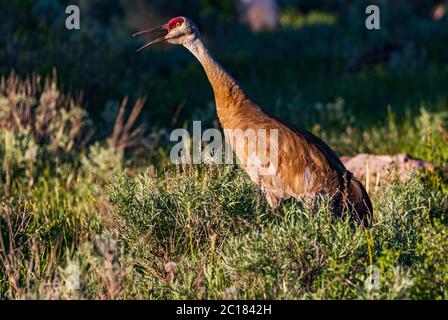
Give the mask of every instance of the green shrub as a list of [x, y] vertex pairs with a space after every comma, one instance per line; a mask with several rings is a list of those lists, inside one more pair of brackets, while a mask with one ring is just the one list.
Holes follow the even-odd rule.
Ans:
[[[227, 297], [275, 299], [405, 298], [416, 298], [416, 293], [428, 287], [427, 277], [436, 280], [440, 289], [447, 284], [442, 272], [435, 276], [420, 269], [423, 260], [429, 268], [443, 271], [443, 261], [431, 265], [433, 250], [444, 250], [428, 240], [428, 230], [433, 230], [433, 217], [445, 217], [447, 210], [446, 196], [430, 190], [413, 176], [404, 183], [395, 182], [374, 198], [375, 222], [371, 229], [365, 230], [347, 220], [333, 218], [328, 209], [328, 201], [322, 200], [317, 214], [296, 201], [289, 201], [276, 211], [268, 210], [244, 174], [237, 171], [213, 168], [198, 170], [185, 168], [185, 172], [167, 172], [160, 175], [147, 173], [134, 178], [123, 175], [107, 188], [109, 200], [120, 220], [121, 238], [140, 258], [137, 269], [130, 276], [137, 277], [141, 294], [157, 298], [223, 298]], [[372, 290], [366, 289], [367, 267], [372, 264], [378, 267], [380, 274], [380, 288]], [[164, 270], [170, 261], [175, 261], [176, 271], [171, 273]], [[432, 298], [444, 293], [436, 290]], [[231, 222], [238, 219], [238, 224]]]

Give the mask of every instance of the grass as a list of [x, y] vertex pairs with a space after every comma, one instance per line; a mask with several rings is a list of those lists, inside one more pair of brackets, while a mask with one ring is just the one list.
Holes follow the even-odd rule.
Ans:
[[[132, 129], [142, 103], [137, 103], [127, 119], [125, 100], [109, 138], [77, 148], [92, 125], [80, 104], [73, 103], [74, 99], [63, 97], [54, 81], [35, 82], [32, 90], [25, 90], [27, 82], [12, 75], [9, 86], [3, 86], [0, 98], [1, 107], [0, 156], [2, 163], [0, 201], [0, 299], [235, 299], [448, 299], [448, 187], [446, 175], [436, 171], [416, 172], [405, 181], [398, 181], [392, 171], [373, 194], [374, 220], [370, 229], [363, 229], [349, 220], [333, 218], [329, 211], [328, 199], [321, 199], [317, 210], [312, 210], [297, 200], [289, 200], [276, 210], [270, 209], [260, 193], [241, 170], [233, 166], [172, 166], [166, 160], [166, 146], [160, 145], [151, 151], [156, 162], [139, 159], [138, 142], [142, 138], [139, 129]], [[448, 159], [446, 132], [447, 114], [439, 106], [429, 105], [400, 119], [390, 110], [387, 123], [362, 130], [352, 126], [356, 119], [340, 99], [333, 103], [308, 105], [307, 122], [321, 125], [311, 127], [341, 153], [371, 152], [380, 153], [410, 152], [438, 164], [445, 164]], [[365, 285], [371, 275], [366, 269], [372, 265], [379, 269], [379, 287], [370, 289]], [[33, 119], [49, 116], [53, 122], [51, 127], [40, 126]], [[12, 114], [20, 115], [13, 126], [10, 121]], [[284, 110], [294, 110], [292, 99]], [[24, 92], [18, 100], [17, 92]]]
[[299, 29], [307, 25], [324, 24], [332, 25], [336, 23], [336, 17], [332, 14], [324, 12], [314, 11], [310, 12], [307, 14], [302, 14], [294, 9], [287, 9], [282, 12], [280, 20], [282, 26], [295, 29]]

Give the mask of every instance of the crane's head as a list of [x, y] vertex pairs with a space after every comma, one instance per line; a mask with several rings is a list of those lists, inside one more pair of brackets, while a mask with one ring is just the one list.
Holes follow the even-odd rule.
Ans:
[[154, 44], [162, 42], [166, 42], [175, 45], [182, 45], [194, 40], [199, 37], [199, 33], [197, 28], [191, 20], [185, 17], [178, 17], [172, 19], [165, 24], [161, 26], [149, 29], [135, 33], [133, 36], [137, 36], [150, 33], [150, 34], [161, 33], [163, 35], [159, 37], [146, 44], [137, 51], [140, 51]]

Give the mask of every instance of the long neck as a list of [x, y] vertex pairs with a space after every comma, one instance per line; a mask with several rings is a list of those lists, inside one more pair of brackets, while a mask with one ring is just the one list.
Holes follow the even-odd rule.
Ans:
[[202, 65], [213, 88], [215, 96], [218, 115], [222, 121], [224, 117], [234, 114], [248, 105], [245, 101], [250, 99], [247, 94], [238, 82], [229, 74], [223, 68], [214, 58], [209, 52], [200, 38], [199, 37], [183, 45], [199, 60]]

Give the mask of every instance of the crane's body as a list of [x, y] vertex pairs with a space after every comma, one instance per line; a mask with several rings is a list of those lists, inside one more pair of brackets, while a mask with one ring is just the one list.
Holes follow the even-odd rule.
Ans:
[[[218, 117], [224, 132], [231, 131], [245, 132], [251, 130], [256, 132], [260, 130], [268, 132], [265, 136], [256, 135], [256, 146], [265, 146], [267, 150], [260, 152], [259, 147], [255, 150], [247, 148], [246, 144], [238, 144], [246, 147], [240, 148], [233, 137], [228, 138], [236, 155], [253, 182], [260, 186], [270, 206], [276, 208], [282, 200], [292, 197], [304, 200], [313, 199], [318, 194], [327, 194], [331, 196], [333, 205], [333, 212], [337, 215], [341, 215], [346, 207], [359, 221], [365, 221], [371, 216], [372, 208], [369, 197], [363, 186], [344, 166], [338, 157], [327, 144], [317, 137], [307, 131], [297, 128], [270, 115], [254, 102], [242, 87], [213, 57], [209, 52], [202, 41], [195, 25], [188, 18], [181, 17], [173, 19], [161, 28], [141, 32], [167, 31], [166, 35], [153, 41], [142, 48], [163, 40], [173, 44], [181, 44], [189, 50], [199, 61], [203, 66], [214, 92]], [[272, 146], [269, 133], [276, 131], [276, 146]], [[271, 152], [277, 152], [276, 162], [272, 163]], [[265, 168], [274, 167], [273, 172], [266, 173]]]

